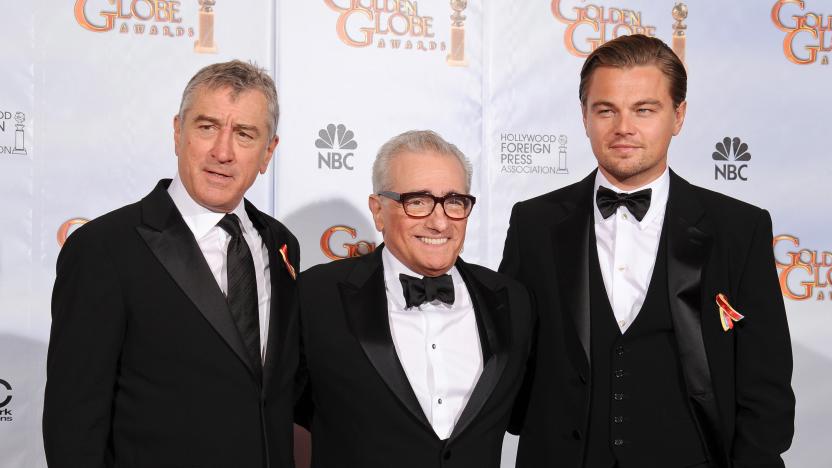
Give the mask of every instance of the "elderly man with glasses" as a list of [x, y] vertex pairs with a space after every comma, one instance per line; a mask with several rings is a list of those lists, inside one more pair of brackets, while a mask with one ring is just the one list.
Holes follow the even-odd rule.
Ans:
[[464, 262], [458, 255], [463, 247], [467, 222], [477, 199], [469, 193], [473, 167], [459, 149], [431, 131], [409, 131], [393, 138], [381, 147], [373, 167], [373, 194], [369, 196], [369, 208], [385, 242], [370, 255], [317, 266], [306, 271], [300, 278], [301, 323], [305, 365], [306, 392], [297, 412], [299, 421], [312, 431], [312, 467], [415, 468], [447, 466], [499, 468], [502, 441], [525, 368], [534, 320], [528, 294], [519, 283], [483, 267]]

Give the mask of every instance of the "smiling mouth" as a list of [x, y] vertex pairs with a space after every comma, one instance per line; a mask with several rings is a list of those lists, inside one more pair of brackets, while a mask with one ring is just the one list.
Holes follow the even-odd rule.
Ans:
[[426, 244], [431, 245], [442, 245], [446, 243], [449, 239], [445, 237], [446, 238], [435, 238], [421, 237], [417, 237], [420, 241]]

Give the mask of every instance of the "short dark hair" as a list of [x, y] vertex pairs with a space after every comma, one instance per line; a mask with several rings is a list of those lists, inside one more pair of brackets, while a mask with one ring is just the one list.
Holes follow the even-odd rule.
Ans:
[[675, 108], [686, 99], [687, 75], [684, 65], [677, 55], [664, 42], [659, 39], [638, 34], [619, 37], [607, 42], [596, 49], [589, 55], [584, 63], [580, 73], [579, 97], [582, 106], [586, 106], [589, 81], [596, 68], [604, 66], [618, 68], [629, 68], [637, 66], [654, 65], [658, 67], [669, 80], [670, 94]]

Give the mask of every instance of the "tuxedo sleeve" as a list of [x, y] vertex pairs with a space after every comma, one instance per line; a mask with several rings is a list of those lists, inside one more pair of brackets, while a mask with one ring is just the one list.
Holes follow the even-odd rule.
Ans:
[[525, 374], [514, 404], [507, 431], [518, 436], [521, 432], [524, 424], [534, 375], [537, 343], [537, 317], [536, 302], [534, 298], [534, 291], [529, 287], [522, 274], [520, 244], [518, 228], [518, 209], [516, 204], [512, 210], [502, 258], [498, 271], [526, 285], [529, 293], [532, 311], [533, 323], [531, 346]]
[[784, 303], [776, 272], [772, 241], [772, 224], [768, 212], [762, 211], [752, 236], [745, 266], [742, 271], [735, 307], [746, 317], [735, 327], [736, 363], [736, 422], [732, 455], [734, 468], [772, 468], [785, 466], [780, 454], [789, 448], [793, 436], [795, 399], [791, 386], [792, 365], [792, 352]]
[[43, 434], [46, 457], [50, 467], [104, 467], [108, 456], [108, 443], [111, 433], [111, 411], [116, 384], [117, 369], [125, 328], [125, 313], [118, 273], [112, 262], [112, 253], [106, 251], [103, 240], [94, 237], [82, 227], [71, 236], [61, 251], [57, 263], [57, 274], [52, 297], [52, 323], [47, 362], [47, 376], [43, 420]]

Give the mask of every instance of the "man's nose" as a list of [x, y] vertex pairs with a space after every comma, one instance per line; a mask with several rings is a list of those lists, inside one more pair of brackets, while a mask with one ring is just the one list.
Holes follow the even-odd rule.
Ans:
[[233, 132], [231, 128], [225, 125], [218, 133], [212, 149], [212, 157], [219, 162], [228, 162], [234, 159], [233, 140]]
[[437, 203], [432, 212], [426, 219], [426, 227], [439, 231], [445, 230], [448, 226], [451, 220], [444, 211], [444, 207], [441, 203]]

